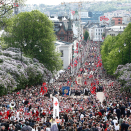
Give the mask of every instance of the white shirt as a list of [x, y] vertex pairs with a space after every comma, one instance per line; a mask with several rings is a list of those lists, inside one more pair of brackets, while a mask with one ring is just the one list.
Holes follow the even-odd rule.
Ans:
[[119, 127], [120, 128], [118, 123], [117, 127], [115, 124], [115, 131], [119, 131]]
[[118, 123], [118, 120], [115, 120], [114, 118], [113, 122], [115, 127], [116, 123]]

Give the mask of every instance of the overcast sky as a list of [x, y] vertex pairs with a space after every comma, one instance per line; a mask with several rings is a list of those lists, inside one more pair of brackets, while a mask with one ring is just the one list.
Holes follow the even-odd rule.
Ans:
[[[61, 2], [78, 2], [78, 1], [94, 1], [94, 0], [27, 0], [26, 4], [46, 4], [46, 5], [58, 5], [58, 4], [61, 4]], [[107, 0], [95, 0], [95, 1], [107, 1]], [[108, 1], [109, 1], [109, 0]]]

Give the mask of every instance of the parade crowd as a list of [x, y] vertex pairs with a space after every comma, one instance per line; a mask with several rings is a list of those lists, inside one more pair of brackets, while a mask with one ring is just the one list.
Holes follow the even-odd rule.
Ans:
[[[117, 80], [113, 79], [107, 77], [103, 68], [102, 63], [101, 57], [99, 49], [99, 43], [87, 42], [88, 46], [87, 55], [84, 63], [81, 63], [81, 68], [77, 71], [75, 71], [73, 76], [70, 75], [71, 67], [67, 69], [64, 73], [61, 73], [59, 78], [52, 83], [46, 83], [47, 91], [44, 95], [41, 92], [41, 86], [33, 86], [30, 88], [23, 89], [17, 92], [10, 93], [4, 96], [0, 97], [0, 131], [19, 131], [17, 130], [25, 131], [84, 131], [131, 131], [131, 109], [130, 102], [131, 104], [130, 94], [127, 92], [120, 92], [121, 85]], [[59, 103], [59, 117], [53, 118], [53, 107], [52, 96], [58, 97]], [[70, 86], [70, 96], [62, 96], [62, 86]], [[104, 97], [102, 102], [97, 97], [97, 92], [104, 92]], [[79, 84], [77, 80], [77, 76], [81, 78], [80, 82]]]

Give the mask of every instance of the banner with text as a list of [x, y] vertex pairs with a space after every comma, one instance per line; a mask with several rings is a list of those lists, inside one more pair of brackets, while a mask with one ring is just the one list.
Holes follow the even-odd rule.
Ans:
[[59, 119], [59, 103], [57, 98], [55, 97], [53, 97], [53, 118], [55, 119], [57, 116]]

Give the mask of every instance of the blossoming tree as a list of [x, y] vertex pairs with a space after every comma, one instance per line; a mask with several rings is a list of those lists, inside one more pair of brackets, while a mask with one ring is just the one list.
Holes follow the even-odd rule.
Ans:
[[3, 95], [4, 89], [12, 90], [16, 88], [18, 89], [25, 88], [27, 84], [29, 86], [36, 84], [48, 81], [52, 78], [52, 73], [48, 70], [47, 70], [43, 64], [39, 63], [40, 62], [36, 59], [33, 59], [22, 56], [23, 61], [21, 64], [21, 57], [19, 49], [9, 47], [11, 48], [9, 48], [5, 50], [4, 51], [0, 49], [0, 90]]
[[130, 87], [131, 89], [131, 62], [130, 64], [128, 63], [125, 65], [120, 65], [118, 66], [116, 71], [115, 74], [118, 78], [118, 79], [121, 83], [122, 87], [122, 90], [129, 91], [131, 91]]

